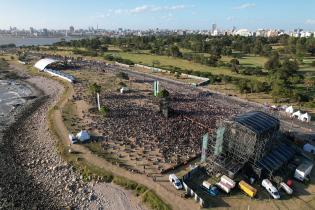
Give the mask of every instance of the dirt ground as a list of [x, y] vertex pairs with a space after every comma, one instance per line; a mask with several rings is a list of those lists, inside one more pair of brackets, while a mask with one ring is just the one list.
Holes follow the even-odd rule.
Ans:
[[[94, 192], [97, 197], [98, 201], [96, 202], [92, 202], [88, 209], [99, 209], [101, 205], [101, 207], [105, 209], [114, 210], [120, 209], [123, 210], [146, 210], [147, 208], [141, 202], [140, 198], [137, 197], [130, 192], [114, 184], [102, 183], [90, 183]], [[59, 89], [58, 87], [62, 88], [62, 86], [55, 81], [47, 78], [38, 76], [29, 78], [28, 81], [37, 87], [41, 90], [47, 95], [56, 95]], [[34, 124], [31, 125], [37, 127], [36, 134], [41, 138], [53, 138], [50, 134], [47, 125], [44, 125], [43, 122], [47, 123], [46, 118], [47, 113], [40, 113], [35, 115], [37, 117], [41, 116], [42, 120], [36, 121], [44, 126], [37, 126]], [[12, 67], [19, 71], [26, 71], [25, 66], [23, 66], [14, 62], [10, 62]], [[59, 91], [59, 97], [62, 92], [63, 91]], [[55, 148], [51, 148], [51, 150], [55, 150]], [[48, 110], [41, 110], [46, 112]]]
[[[293, 195], [293, 197], [279, 200], [267, 199], [259, 200], [261, 199], [251, 199], [244, 195], [234, 196], [228, 197], [230, 196], [219, 197], [218, 199], [214, 199], [215, 209], [315, 209], [315, 184], [313, 180], [310, 185], [306, 186], [303, 184], [295, 182], [295, 186], [294, 189], [298, 195]], [[151, 178], [131, 173], [109, 163], [104, 159], [91, 154], [89, 150], [81, 145], [73, 145], [73, 149], [80, 152], [82, 157], [100, 167], [138, 182], [150, 187], [153, 188], [162, 199], [171, 204], [174, 209], [199, 209], [199, 206], [195, 203], [193, 199], [184, 199], [179, 196], [184, 191], [177, 191], [167, 182], [167, 176], [163, 176], [155, 183]], [[63, 137], [63, 139], [67, 144], [68, 142], [67, 130], [64, 124], [60, 113], [56, 113], [55, 118], [59, 126], [58, 128]], [[68, 97], [69, 99], [72, 93], [74, 92], [70, 91]], [[312, 176], [314, 179], [315, 175], [313, 170]], [[80, 107], [79, 110], [83, 110]], [[262, 191], [261, 193], [267, 193]]]

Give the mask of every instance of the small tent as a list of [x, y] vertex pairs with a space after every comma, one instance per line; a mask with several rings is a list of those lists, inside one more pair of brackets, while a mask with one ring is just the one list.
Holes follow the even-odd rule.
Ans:
[[126, 87], [122, 87], [120, 90], [121, 95], [122, 94], [129, 91], [130, 90]]
[[89, 133], [85, 130], [82, 130], [76, 135], [77, 139], [78, 139], [82, 142], [88, 141], [90, 138], [90, 137]]
[[293, 114], [294, 110], [292, 106], [290, 106], [286, 108], [285, 111], [285, 112], [289, 114]]
[[299, 120], [303, 121], [304, 122], [310, 122], [311, 120], [311, 116], [307, 113], [303, 113], [305, 114], [301, 114], [299, 118]]
[[290, 116], [293, 117], [300, 119], [301, 114], [300, 110], [299, 110], [295, 112]]

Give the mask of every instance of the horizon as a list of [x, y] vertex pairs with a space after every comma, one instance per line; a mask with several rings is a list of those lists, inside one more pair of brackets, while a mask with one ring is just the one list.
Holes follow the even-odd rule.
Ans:
[[148, 1], [139, 0], [133, 1], [123, 1], [115, 2], [95, 0], [91, 2], [78, 3], [73, 0], [65, 2], [59, 0], [46, 2], [44, 4], [38, 0], [31, 0], [26, 2], [22, 2], [15, 0], [2, 3], [3, 10], [0, 16], [0, 29], [7, 29], [11, 26], [26, 30], [32, 27], [39, 29], [45, 28], [57, 30], [68, 29], [70, 25], [77, 29], [85, 29], [91, 27], [109, 30], [114, 30], [120, 28], [136, 30], [160, 29], [181, 30], [209, 30], [216, 23], [219, 29], [244, 28], [251, 30], [264, 29], [282, 29], [287, 31], [297, 28], [314, 31], [315, 29], [315, 16], [312, 10], [315, 6], [315, 2], [309, 2], [305, 0], [287, 3], [286, 1], [282, 0], [276, 2], [269, 0], [262, 2], [257, 0], [247, 1], [232, 1], [224, 0], [223, 3], [211, 2], [203, 0], [197, 2], [190, 0], [156, 1], [158, 0]]

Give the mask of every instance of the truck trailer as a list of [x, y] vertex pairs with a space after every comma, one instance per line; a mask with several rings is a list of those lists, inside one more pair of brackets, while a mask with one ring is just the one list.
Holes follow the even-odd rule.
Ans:
[[309, 180], [309, 176], [313, 167], [313, 163], [306, 161], [308, 162], [305, 162], [299, 165], [296, 169], [294, 174], [294, 178], [295, 178], [300, 181], [302, 181]]
[[245, 181], [241, 180], [238, 184], [239, 184], [240, 189], [246, 193], [246, 194], [252, 198], [255, 197], [255, 196], [257, 192], [257, 190], [247, 183]]

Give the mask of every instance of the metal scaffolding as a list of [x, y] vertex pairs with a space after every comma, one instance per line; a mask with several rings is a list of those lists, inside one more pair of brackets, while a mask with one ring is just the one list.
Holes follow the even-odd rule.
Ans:
[[214, 175], [219, 172], [227, 173], [232, 177], [240, 170], [241, 170], [246, 163], [254, 164], [259, 160], [267, 153], [268, 153], [276, 142], [276, 137], [280, 126], [279, 120], [263, 112], [250, 112], [236, 117], [232, 120], [226, 120], [218, 122], [216, 134], [212, 136], [209, 141], [209, 146], [207, 162], [205, 165], [209, 174]]

